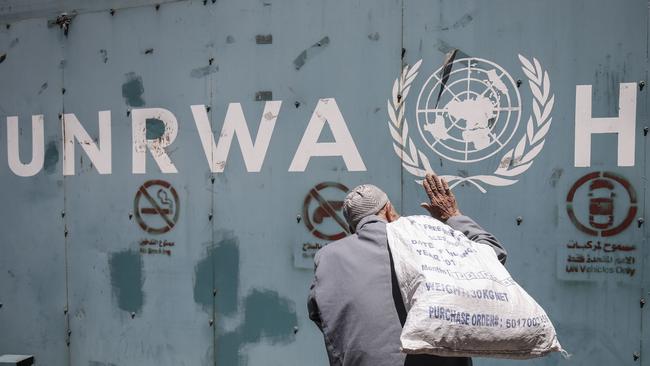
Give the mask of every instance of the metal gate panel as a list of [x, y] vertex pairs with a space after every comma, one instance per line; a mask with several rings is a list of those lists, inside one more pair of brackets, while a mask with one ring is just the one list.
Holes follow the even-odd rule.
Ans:
[[[495, 70], [510, 94], [516, 89], [521, 97], [521, 119], [511, 141], [491, 157], [470, 164], [471, 155], [460, 156], [458, 163], [444, 158], [433, 166], [438, 173], [464, 178], [483, 175], [485, 179], [477, 178], [464, 180], [455, 190], [463, 211], [500, 238], [508, 250], [508, 268], [518, 282], [547, 310], [557, 329], [560, 341], [573, 356], [570, 362], [578, 364], [636, 364], [632, 355], [639, 350], [640, 329], [639, 295], [641, 282], [643, 230], [638, 227], [635, 214], [632, 224], [620, 233], [605, 237], [582, 233], [574, 224], [569, 213], [568, 195], [577, 180], [591, 172], [612, 172], [629, 182], [641, 201], [645, 194], [641, 165], [644, 157], [643, 121], [646, 115], [644, 101], [646, 90], [638, 90], [636, 83], [645, 79], [645, 65], [636, 61], [645, 58], [647, 37], [640, 24], [647, 24], [646, 1], [629, 2], [625, 7], [609, 2], [554, 2], [522, 3], [503, 1], [484, 3], [465, 1], [442, 1], [433, 5], [426, 2], [410, 1], [405, 4], [404, 30], [408, 64], [423, 59], [421, 75], [414, 81], [413, 89], [422, 90], [429, 75], [441, 68], [447, 54], [457, 48], [449, 84], [460, 78], [452, 72], [459, 70], [480, 80], [490, 80], [491, 76], [467, 69], [474, 67]], [[636, 167], [617, 167], [617, 135], [592, 135], [591, 167], [574, 167], [574, 135], [576, 108], [576, 85], [593, 84], [593, 117], [616, 117], [619, 113], [619, 83], [630, 83], [637, 94]], [[523, 70], [526, 65], [518, 56], [523, 55], [535, 68], [534, 59], [538, 60], [541, 70], [549, 74], [550, 92], [555, 96], [550, 130], [545, 137], [545, 147], [523, 174], [513, 170], [533, 147], [530, 139], [517, 148], [523, 135], [536, 136], [541, 119], [534, 114], [534, 103], [543, 111], [550, 98], [534, 94], [530, 86], [535, 78]], [[606, 259], [608, 254], [615, 261], [633, 257], [634, 265], [619, 267], [636, 269], [634, 275], [570, 273], [583, 267], [567, 261]], [[576, 248], [587, 244], [591, 239], [594, 249], [599, 241], [610, 250], [617, 244], [635, 247], [633, 252], [605, 253]], [[588, 188], [578, 188], [573, 206], [576, 212], [588, 212]], [[415, 108], [421, 108], [416, 94], [405, 101], [412, 112], [406, 116], [416, 124]], [[556, 355], [528, 362], [534, 364], [553, 364], [566, 362]], [[405, 197], [417, 197], [418, 186], [405, 181]], [[434, 104], [448, 105], [444, 93], [438, 101], [436, 89], [430, 99]], [[431, 153], [423, 140], [426, 130], [421, 136], [415, 135], [426, 153]], [[417, 200], [405, 198], [406, 207], [414, 210]], [[618, 186], [619, 201], [627, 199], [626, 190]], [[477, 364], [498, 364], [503, 361], [478, 359]], [[508, 186], [496, 178], [515, 179], [518, 183]], [[458, 92], [462, 101], [466, 91], [474, 92], [476, 84]], [[620, 221], [626, 212], [614, 211], [613, 216]], [[529, 115], [533, 120], [532, 131], [527, 131]], [[510, 175], [499, 175], [500, 168], [509, 171]], [[484, 188], [487, 193], [481, 193], [475, 183]]]
[[[208, 302], [196, 304], [194, 289], [195, 264], [205, 253], [211, 242], [210, 214], [212, 197], [209, 170], [195, 129], [190, 104], [209, 104], [210, 86], [205, 75], [195, 73], [194, 69], [208, 67], [212, 53], [208, 45], [210, 33], [196, 31], [211, 27], [211, 14], [198, 4], [176, 4], [155, 9], [150, 7], [127, 10], [111, 15], [107, 12], [77, 16], [67, 38], [61, 40], [66, 58], [64, 103], [66, 111], [74, 113], [95, 142], [98, 137], [98, 110], [111, 110], [113, 158], [112, 175], [100, 175], [79, 146], [87, 141], [76, 143], [76, 175], [65, 177], [68, 237], [73, 365], [109, 365], [140, 364], [213, 365], [211, 316], [212, 302], [212, 285], [202, 289], [209, 293], [197, 295]], [[141, 151], [148, 149], [138, 142], [132, 148], [132, 122], [142, 108], [165, 108], [178, 120], [176, 139], [165, 136], [167, 116], [148, 115], [145, 128], [147, 139], [173, 143], [164, 150], [179, 173], [162, 174], [152, 155], [162, 151], [146, 152], [146, 174], [133, 174], [132, 149]]]
[[[68, 34], [46, 19], [20, 21], [0, 30], [0, 78], [0, 118], [19, 115], [21, 160], [28, 161], [31, 149], [29, 129], [31, 114], [45, 114], [45, 169], [32, 178], [17, 178], [6, 165], [0, 171], [5, 201], [14, 211], [5, 210], [0, 276], [0, 329], [11, 329], [11, 336], [0, 336], [0, 352], [35, 353], [37, 361], [55, 365], [93, 365], [153, 364], [284, 365], [327, 364], [321, 334], [307, 317], [305, 303], [316, 250], [346, 232], [336, 220], [346, 189], [368, 181], [384, 189], [402, 214], [424, 213], [417, 205], [426, 199], [416, 181], [425, 169], [451, 177], [463, 211], [501, 239], [509, 252], [508, 270], [547, 311], [572, 359], [568, 362], [556, 355], [519, 364], [648, 364], [648, 317], [639, 297], [649, 297], [647, 226], [636, 219], [645, 217], [647, 150], [643, 129], [647, 113], [647, 49], [648, 1], [635, 0], [622, 5], [606, 0], [565, 2], [387, 1], [378, 3], [315, 1], [246, 1], [192, 1], [122, 10], [118, 3], [115, 11], [81, 13], [72, 19]], [[449, 83], [470, 79], [468, 91], [513, 97], [498, 106], [520, 123], [504, 122], [513, 138], [485, 145], [491, 156], [444, 148], [447, 134], [459, 132], [467, 146], [481, 144], [479, 124], [465, 137], [458, 128], [442, 132], [435, 127], [449, 118], [450, 96], [428, 85], [442, 84], [445, 58], [456, 49], [449, 70]], [[229, 103], [240, 103], [253, 142], [262, 121], [278, 117], [259, 173], [247, 168], [238, 131], [222, 171], [211, 173], [190, 105], [204, 105], [215, 140], [220, 137]], [[341, 157], [312, 157], [303, 171], [288, 171], [311, 118], [321, 119], [325, 105], [336, 105], [363, 160], [364, 169], [350, 171]], [[621, 114], [620, 83], [636, 95], [635, 166], [618, 166], [616, 134], [592, 134], [589, 167], [575, 167], [576, 110], [597, 119]], [[178, 120], [178, 136], [165, 150], [179, 173], [162, 173], [150, 152], [146, 151], [146, 174], [133, 174], [133, 117], [141, 108], [165, 108]], [[112, 174], [101, 174], [83, 148], [100, 143], [99, 111], [111, 111]], [[90, 138], [75, 143], [74, 175], [65, 175], [60, 112], [75, 114], [61, 118], [66, 124], [78, 121]], [[577, 85], [592, 85], [590, 112], [577, 102]], [[164, 130], [162, 122], [150, 117], [144, 133], [155, 140]], [[333, 142], [330, 125], [325, 124], [318, 142]], [[632, 207], [636, 209], [629, 225], [615, 230]], [[264, 110], [274, 101], [282, 102], [276, 117]], [[504, 361], [476, 359], [477, 365], [499, 364]], [[7, 141], [7, 128], [0, 129], [0, 141]], [[484, 123], [502, 124], [499, 115]], [[0, 161], [7, 161], [6, 149], [1, 148]], [[392, 88], [403, 71], [403, 82]]]
[[[392, 151], [386, 135], [380, 133], [386, 126], [386, 85], [390, 85], [393, 71], [398, 70], [400, 61], [400, 26], [401, 2], [392, 1], [370, 7], [354, 2], [342, 3], [315, 1], [270, 2], [263, 4], [257, 1], [220, 2], [216, 20], [216, 59], [220, 70], [215, 75], [215, 95], [212, 115], [214, 132], [218, 135], [223, 124], [227, 102], [241, 102], [251, 135], [256, 136], [266, 101], [255, 100], [257, 96], [266, 96], [282, 103], [266, 158], [259, 174], [247, 172], [238, 144], [233, 144], [224, 173], [215, 175], [215, 234], [237, 244], [238, 267], [239, 281], [236, 288], [229, 284], [226, 293], [237, 295], [237, 308], [217, 298], [218, 324], [217, 365], [313, 365], [326, 363], [322, 335], [307, 317], [306, 294], [313, 275], [313, 248], [326, 244], [328, 240], [316, 237], [305, 225], [306, 220], [313, 219], [315, 203], [311, 203], [306, 216], [302, 210], [311, 189], [321, 183], [328, 187], [321, 192], [325, 200], [341, 201], [345, 194], [334, 183], [350, 188], [358, 184], [371, 181], [383, 187], [399, 202], [400, 163], [389, 155]], [[337, 103], [367, 169], [362, 172], [348, 172], [341, 157], [313, 157], [303, 172], [288, 172], [300, 141], [321, 98], [330, 98], [327, 103]], [[338, 234], [342, 229], [331, 216], [324, 216], [314, 228], [326, 234]], [[326, 125], [319, 141], [332, 141], [330, 129]], [[225, 276], [225, 271], [215, 268], [216, 276]]]
[[[65, 252], [62, 221], [63, 183], [58, 171], [60, 164], [57, 154], [61, 148], [57, 116], [61, 109], [61, 72], [58, 61], [61, 52], [56, 43], [56, 38], [42, 22], [27, 21], [9, 28], [4, 27], [0, 33], [3, 61], [0, 65], [0, 79], [5, 86], [0, 96], [0, 117], [3, 121], [0, 133], [3, 147], [0, 151], [2, 188], [2, 196], [5, 208], [0, 215], [2, 223], [2, 254], [0, 260], [0, 326], [3, 334], [0, 338], [0, 349], [14, 353], [35, 354], [37, 360], [48, 360], [54, 364], [64, 364], [67, 359], [65, 340], [66, 325], [64, 312], [66, 308]], [[42, 153], [44, 170], [35, 177], [18, 177], [9, 168], [7, 161], [7, 117], [18, 116], [20, 157], [23, 164], [32, 161], [32, 115], [43, 115], [44, 137], [39, 149]]]
[[[0, 30], [0, 57], [4, 58], [0, 66], [0, 79], [3, 85], [0, 101], [0, 117], [2, 121], [0, 159], [3, 163], [0, 172], [2, 183], [2, 198], [5, 208], [0, 215], [2, 223], [2, 252], [0, 262], [0, 353], [35, 354], [37, 360], [55, 364], [63, 364], [67, 361], [65, 312], [66, 306], [66, 289], [64, 232], [62, 220], [63, 196], [63, 183], [59, 171], [61, 165], [58, 153], [61, 148], [57, 115], [61, 112], [61, 73], [59, 62], [61, 51], [56, 42], [56, 37], [44, 23], [31, 20]], [[43, 171], [37, 177], [19, 177], [12, 172], [7, 163], [7, 117], [18, 116], [20, 160], [27, 165], [32, 159], [32, 115], [43, 115], [44, 137], [39, 149], [43, 159]]]

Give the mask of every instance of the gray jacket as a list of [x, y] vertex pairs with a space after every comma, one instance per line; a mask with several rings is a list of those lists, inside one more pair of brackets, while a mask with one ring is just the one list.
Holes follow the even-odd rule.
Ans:
[[[328, 245], [315, 255], [315, 275], [310, 291], [308, 302], [309, 316], [323, 332], [330, 365], [341, 366], [433, 366], [472, 365], [471, 358], [445, 358], [427, 355], [406, 355], [400, 352], [400, 334], [406, 318], [406, 312], [396, 279], [386, 235], [386, 222], [373, 215], [360, 220], [356, 233]], [[500, 261], [505, 264], [506, 253], [499, 241], [467, 216], [455, 216], [446, 221], [451, 227], [462, 232], [471, 240], [489, 245], [494, 249]]]

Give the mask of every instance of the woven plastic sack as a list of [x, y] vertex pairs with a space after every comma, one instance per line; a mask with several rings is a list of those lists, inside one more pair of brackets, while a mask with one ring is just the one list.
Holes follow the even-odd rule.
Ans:
[[402, 352], [414, 354], [431, 354], [441, 356], [493, 357], [498, 358], [523, 359], [539, 357], [558, 350], [566, 355], [558, 341], [555, 330], [545, 311], [511, 277], [490, 246], [470, 241], [460, 232], [428, 216], [411, 216], [402, 218], [387, 225], [388, 240], [399, 285], [408, 314], [401, 336]]

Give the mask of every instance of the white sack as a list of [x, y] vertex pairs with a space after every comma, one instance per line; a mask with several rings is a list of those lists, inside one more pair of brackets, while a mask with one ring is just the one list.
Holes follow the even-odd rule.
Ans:
[[460, 232], [428, 216], [403, 217], [387, 226], [388, 240], [399, 285], [408, 314], [401, 336], [402, 351], [408, 353], [423, 353], [444, 356], [470, 356], [524, 359], [538, 357], [554, 351], [563, 351], [558, 341], [554, 327], [543, 309], [511, 277], [490, 246], [470, 241]]

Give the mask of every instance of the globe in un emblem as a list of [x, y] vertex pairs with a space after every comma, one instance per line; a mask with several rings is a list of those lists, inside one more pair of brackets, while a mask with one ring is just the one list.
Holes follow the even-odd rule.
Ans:
[[490, 61], [478, 58], [462, 58], [440, 68], [427, 79], [418, 96], [416, 116], [419, 132], [431, 149], [441, 156], [456, 162], [476, 162], [490, 157], [506, 146], [517, 130], [521, 115], [521, 101], [519, 91], [512, 77], [500, 66]]

